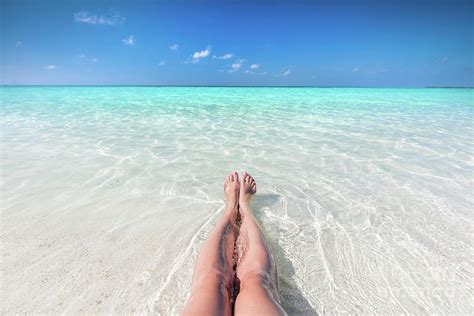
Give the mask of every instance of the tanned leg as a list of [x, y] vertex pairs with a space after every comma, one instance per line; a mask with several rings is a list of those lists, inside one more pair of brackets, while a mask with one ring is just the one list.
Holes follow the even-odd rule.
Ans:
[[232, 315], [230, 301], [234, 278], [234, 273], [232, 267], [232, 258], [235, 240], [238, 234], [238, 229], [235, 223], [237, 212], [240, 185], [237, 172], [233, 172], [225, 178], [224, 183], [225, 205], [225, 209], [224, 213], [208, 239], [204, 244], [197, 258], [193, 275], [191, 294], [182, 312], [182, 315]]
[[251, 199], [256, 192], [256, 184], [254, 179], [245, 172], [241, 180], [239, 202], [239, 209], [242, 220], [240, 231], [239, 243], [241, 248], [241, 257], [237, 267], [237, 276], [240, 281], [240, 291], [237, 297], [235, 305], [235, 315], [285, 315], [286, 313], [280, 305], [277, 288], [277, 278], [275, 265], [267, 242], [262, 231], [257, 222], [250, 206]]

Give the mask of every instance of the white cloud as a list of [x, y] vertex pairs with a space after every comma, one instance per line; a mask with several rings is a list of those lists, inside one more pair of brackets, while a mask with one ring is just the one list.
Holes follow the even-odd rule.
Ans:
[[179, 49], [179, 45], [177, 44], [173, 44], [169, 46], [169, 49], [172, 50], [178, 50]]
[[197, 59], [204, 58], [208, 57], [210, 53], [210, 48], [208, 47], [204, 50], [200, 51], [196, 51], [193, 55], [193, 59]]
[[98, 62], [99, 61], [98, 58], [92, 58], [91, 61], [94, 62]]
[[[260, 65], [258, 64], [251, 64], [249, 67], [249, 69], [245, 70], [245, 73], [252, 74], [250, 75], [256, 74], [256, 72]], [[258, 74], [263, 74], [261, 73], [260, 73]]]
[[164, 66], [167, 62], [165, 60], [161, 60], [158, 64], [158, 66]]
[[235, 63], [231, 65], [231, 67], [233, 71], [236, 71], [241, 68], [242, 64], [240, 63]]
[[356, 67], [352, 69], [352, 72], [358, 72], [359, 71], [359, 67]]
[[229, 59], [233, 57], [235, 55], [232, 53], [227, 53], [221, 56], [217, 56], [215, 55], [214, 54], [213, 59]]
[[233, 64], [230, 65], [231, 70], [230, 68], [229, 72], [235, 72], [239, 70], [243, 65], [246, 61], [245, 59], [236, 59]]
[[123, 39], [122, 38], [122, 42], [126, 45], [133, 46], [135, 43], [135, 39], [133, 35], [131, 35], [127, 37]]
[[230, 67], [231, 67], [231, 71], [230, 69], [229, 72], [235, 72], [239, 70], [241, 68], [242, 64], [243, 63], [237, 62], [233, 63]]
[[21, 47], [23, 45], [23, 41], [17, 41], [16, 43], [16, 47]]
[[191, 55], [192, 59], [190, 60], [185, 61], [185, 63], [192, 63], [194, 64], [199, 63], [200, 60], [209, 56], [211, 50], [212, 49], [208, 46], [205, 50], [199, 51], [194, 52], [192, 56]]
[[45, 69], [49, 70], [53, 70], [57, 68], [57, 66], [53, 64], [45, 66]]
[[84, 23], [94, 25], [115, 25], [123, 23], [123, 22], [126, 19], [117, 12], [111, 12], [107, 15], [98, 15], [94, 13], [87, 11], [80, 11], [73, 14], [75, 21], [79, 23]]

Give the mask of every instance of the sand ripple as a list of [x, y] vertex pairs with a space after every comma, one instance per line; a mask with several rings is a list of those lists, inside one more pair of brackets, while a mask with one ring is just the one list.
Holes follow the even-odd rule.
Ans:
[[260, 190], [255, 202], [256, 213], [268, 236], [276, 258], [284, 307], [291, 314], [337, 314], [341, 313], [386, 314], [469, 314], [474, 310], [472, 248], [474, 149], [473, 90], [293, 89], [153, 88], [75, 88], [1, 88], [2, 242], [2, 304], [4, 313], [106, 313], [129, 312], [174, 315], [182, 308], [189, 291], [194, 260], [201, 245], [211, 231], [223, 204], [222, 183], [224, 175], [233, 170], [248, 170], [257, 180]]

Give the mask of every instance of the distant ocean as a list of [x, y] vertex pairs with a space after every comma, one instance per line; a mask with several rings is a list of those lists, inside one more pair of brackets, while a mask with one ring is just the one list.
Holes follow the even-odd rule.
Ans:
[[178, 314], [189, 292], [195, 257], [223, 208], [223, 178], [231, 171], [249, 171], [258, 183], [255, 211], [273, 249], [279, 274], [282, 303], [289, 314], [464, 314], [473, 313], [472, 224], [474, 220], [474, 89], [256, 88], [153, 87], [63, 87], [1, 87], [0, 127], [1, 131], [2, 285], [1, 302], [3, 313], [85, 313], [152, 312], [162, 315]]

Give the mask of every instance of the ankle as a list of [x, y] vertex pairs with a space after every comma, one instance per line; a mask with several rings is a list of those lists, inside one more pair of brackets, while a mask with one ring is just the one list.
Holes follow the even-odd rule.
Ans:
[[226, 216], [230, 216], [235, 213], [237, 212], [237, 207], [227, 207], [227, 205], [224, 209], [224, 213]]
[[252, 213], [252, 210], [250, 206], [250, 203], [246, 202], [242, 202], [244, 203], [239, 203], [239, 211], [242, 213]]

